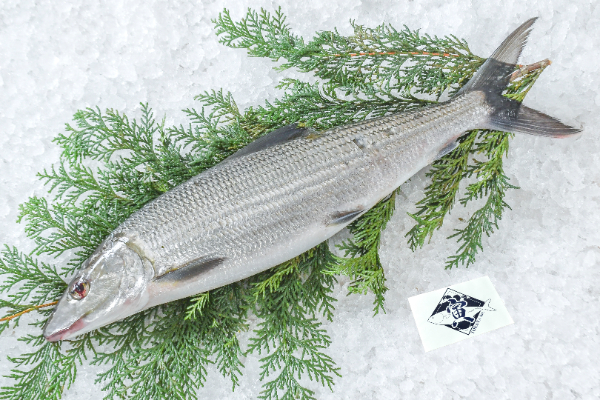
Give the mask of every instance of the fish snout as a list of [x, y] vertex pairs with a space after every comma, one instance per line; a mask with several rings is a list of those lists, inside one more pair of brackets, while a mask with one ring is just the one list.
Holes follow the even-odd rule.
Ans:
[[66, 328], [62, 327], [54, 327], [52, 316], [48, 323], [44, 329], [43, 334], [44, 338], [50, 342], [54, 342], [67, 339], [71, 337], [75, 334], [83, 329], [86, 325], [82, 318], [78, 319], [72, 324]]

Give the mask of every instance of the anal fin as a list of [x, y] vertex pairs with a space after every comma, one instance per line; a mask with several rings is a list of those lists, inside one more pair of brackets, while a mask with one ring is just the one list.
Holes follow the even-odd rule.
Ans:
[[437, 160], [443, 157], [451, 152], [458, 147], [458, 142], [456, 141], [454, 141], [448, 144], [436, 155], [435, 160]]
[[348, 223], [352, 221], [359, 216], [365, 211], [364, 208], [360, 208], [353, 210], [336, 212], [331, 215], [330, 223], [327, 223], [327, 226], [339, 225], [343, 225]]

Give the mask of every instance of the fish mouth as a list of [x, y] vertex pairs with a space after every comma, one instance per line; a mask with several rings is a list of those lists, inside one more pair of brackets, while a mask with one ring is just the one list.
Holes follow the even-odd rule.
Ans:
[[73, 335], [73, 333], [77, 332], [84, 328], [86, 325], [82, 317], [66, 328], [61, 329], [51, 334], [43, 333], [43, 335], [47, 341], [52, 342], [56, 342], [62, 340], [64, 340]]

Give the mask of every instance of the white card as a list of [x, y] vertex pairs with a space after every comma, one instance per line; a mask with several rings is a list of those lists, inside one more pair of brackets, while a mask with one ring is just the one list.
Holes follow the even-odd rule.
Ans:
[[507, 310], [488, 277], [487, 276], [408, 298], [419, 333], [426, 351], [428, 351], [497, 329], [504, 326], [514, 323]]

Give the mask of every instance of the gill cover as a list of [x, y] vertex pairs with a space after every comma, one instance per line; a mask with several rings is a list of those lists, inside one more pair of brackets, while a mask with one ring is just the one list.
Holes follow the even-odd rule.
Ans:
[[151, 280], [154, 274], [151, 264], [138, 250], [135, 246], [129, 245], [130, 238], [123, 235], [115, 235], [111, 234], [85, 262], [70, 283], [44, 328], [44, 337], [50, 341], [64, 340], [76, 335], [88, 332], [137, 312], [143, 309], [148, 300], [148, 296], [146, 292], [147, 282]]

